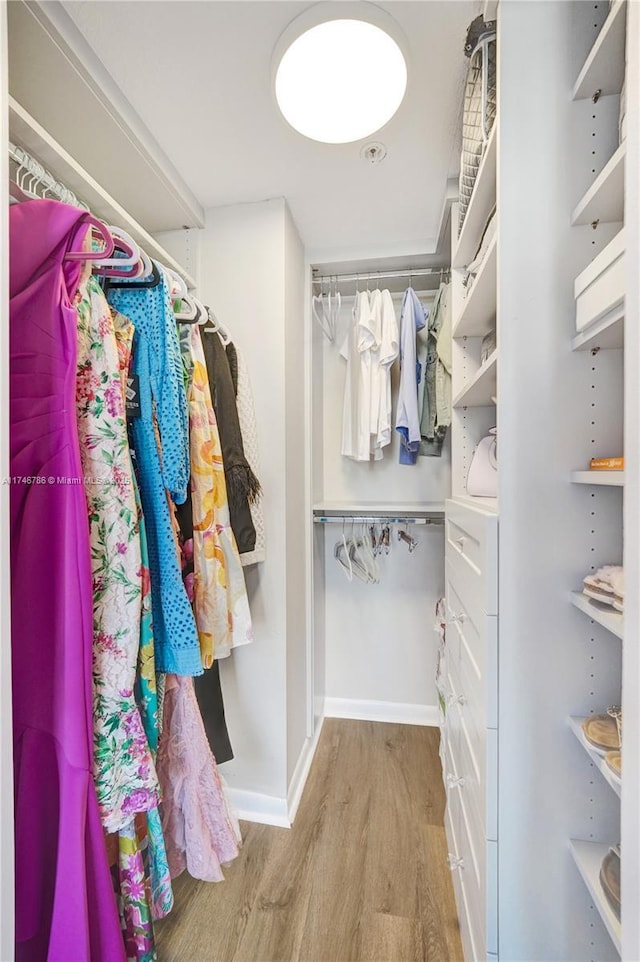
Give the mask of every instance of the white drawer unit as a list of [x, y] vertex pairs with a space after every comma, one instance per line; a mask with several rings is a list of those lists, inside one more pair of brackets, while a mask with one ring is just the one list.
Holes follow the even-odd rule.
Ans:
[[475, 962], [497, 952], [497, 832], [498, 724], [497, 681], [498, 652], [497, 515], [465, 503], [447, 501], [446, 506], [445, 586], [447, 621], [447, 710], [445, 728], [445, 783], [447, 791], [447, 817], [445, 822], [464, 952], [466, 962]]
[[458, 572], [456, 586], [464, 593], [463, 600], [470, 613], [480, 612], [497, 615], [498, 607], [497, 535], [497, 516], [490, 512], [448, 499], [445, 508], [445, 556]]

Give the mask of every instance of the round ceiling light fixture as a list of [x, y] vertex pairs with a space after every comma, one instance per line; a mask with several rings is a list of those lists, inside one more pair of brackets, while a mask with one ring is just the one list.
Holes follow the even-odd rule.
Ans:
[[[274, 91], [282, 115], [296, 131], [313, 140], [333, 144], [349, 143], [366, 138], [388, 123], [401, 105], [407, 86], [407, 63], [397, 39], [399, 31], [390, 16], [382, 25], [363, 18], [363, 8], [371, 9], [369, 4], [359, 3], [353, 17], [336, 19], [333, 3], [319, 3], [309, 10], [316, 22], [310, 26], [304, 14], [293, 22], [280, 39], [274, 59], [275, 72]], [[384, 12], [374, 7], [373, 18], [379, 22]]]

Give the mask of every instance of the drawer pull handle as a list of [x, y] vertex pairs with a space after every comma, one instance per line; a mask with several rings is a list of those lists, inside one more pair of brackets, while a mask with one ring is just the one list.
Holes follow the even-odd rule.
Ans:
[[458, 870], [464, 870], [464, 859], [455, 855], [452, 853], [448, 853], [447, 860], [449, 867], [452, 872]]
[[457, 787], [460, 788], [464, 787], [465, 781], [464, 776], [456, 776], [450, 773], [447, 776], [447, 782], [449, 787], [453, 788]]

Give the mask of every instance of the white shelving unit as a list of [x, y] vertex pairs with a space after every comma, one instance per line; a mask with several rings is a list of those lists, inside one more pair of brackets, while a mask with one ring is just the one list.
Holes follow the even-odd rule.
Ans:
[[377, 516], [386, 516], [394, 517], [401, 516], [428, 517], [432, 515], [443, 515], [445, 508], [444, 502], [389, 502], [364, 501], [358, 502], [326, 501], [313, 504], [313, 515], [326, 516], [359, 515], [364, 517]]
[[571, 474], [571, 482], [576, 484], [623, 487], [625, 471], [588, 471], [573, 471]]
[[184, 279], [190, 289], [195, 289], [197, 283], [172, 256], [73, 158], [14, 98], [9, 97], [9, 133], [13, 143], [22, 147], [37, 160], [58, 180], [75, 193], [78, 198], [86, 203], [94, 214], [108, 224], [116, 225], [127, 231], [149, 256], [178, 272]]
[[576, 716], [572, 716], [568, 719], [571, 730], [594, 765], [598, 769], [605, 780], [613, 790], [618, 797], [621, 797], [621, 780], [617, 778], [606, 763], [603, 754], [599, 752], [589, 743], [584, 734], [582, 727], [585, 718]]
[[626, 0], [614, 0], [607, 18], [581, 70], [573, 90], [573, 99], [577, 100], [592, 97], [597, 90], [602, 95], [619, 94], [624, 80], [625, 66], [626, 10]]
[[480, 509], [497, 515], [499, 512], [499, 503], [497, 498], [489, 498], [472, 496], [467, 494], [458, 494], [455, 500], [468, 506]]
[[496, 125], [494, 124], [484, 155], [481, 161], [472, 195], [452, 259], [452, 267], [461, 268], [469, 264], [475, 255], [485, 225], [496, 202], [496, 167], [497, 145]]
[[621, 924], [609, 904], [602, 889], [599, 878], [600, 866], [610, 846], [605, 844], [578, 840], [572, 840], [570, 844], [573, 857], [584, 882], [603, 921], [609, 935], [617, 951], [621, 953]]
[[572, 214], [571, 219], [572, 226], [587, 225], [598, 221], [602, 223], [615, 223], [622, 222], [624, 211], [624, 177], [626, 150], [626, 142], [623, 141], [577, 205]]
[[572, 341], [572, 349], [578, 351], [583, 351], [599, 349], [615, 349], [624, 347], [624, 328], [625, 306], [622, 304], [593, 324], [575, 336]]
[[453, 401], [453, 408], [470, 407], [479, 407], [488, 406], [493, 404], [492, 398], [496, 395], [497, 383], [497, 348], [478, 371], [468, 384], [458, 394]]
[[468, 296], [465, 300], [459, 317], [453, 329], [453, 337], [471, 336], [472, 337], [483, 336], [491, 331], [495, 327], [496, 313], [497, 267], [497, 235], [491, 242], [485, 259]]
[[608, 606], [587, 597], [581, 592], [571, 592], [570, 596], [570, 600], [573, 606], [585, 614], [585, 615], [621, 640], [623, 639], [624, 623], [624, 619], [623, 614]]

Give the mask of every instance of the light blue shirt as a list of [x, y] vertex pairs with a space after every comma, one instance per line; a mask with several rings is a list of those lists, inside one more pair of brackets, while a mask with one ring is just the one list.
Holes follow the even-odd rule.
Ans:
[[401, 369], [396, 421], [396, 429], [400, 435], [401, 440], [399, 464], [416, 464], [421, 437], [420, 430], [420, 416], [418, 406], [418, 385], [420, 377], [420, 366], [417, 359], [416, 334], [426, 326], [429, 315], [413, 289], [409, 287], [405, 293], [402, 304], [400, 324], [400, 359]]

